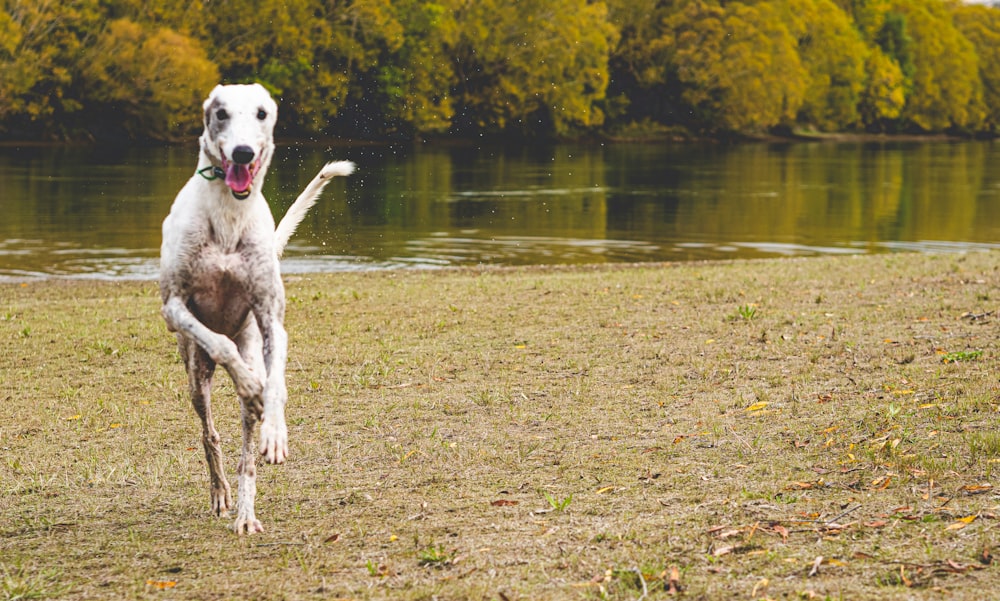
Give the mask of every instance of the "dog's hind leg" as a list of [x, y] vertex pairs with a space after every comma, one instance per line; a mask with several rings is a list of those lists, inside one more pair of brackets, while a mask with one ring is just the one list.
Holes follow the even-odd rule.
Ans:
[[256, 414], [246, 403], [241, 403], [242, 439], [241, 454], [237, 468], [238, 478], [237, 516], [234, 526], [236, 534], [251, 534], [263, 531], [263, 527], [260, 521], [255, 518], [256, 477], [256, 455], [253, 442], [253, 432], [258, 421]]
[[231, 490], [223, 469], [219, 434], [214, 425], [211, 408], [211, 393], [215, 364], [207, 354], [193, 341], [181, 335], [179, 342], [180, 349], [186, 363], [191, 397], [193, 406], [202, 423], [203, 432], [202, 440], [210, 477], [211, 506], [213, 513], [219, 516], [227, 516], [232, 504]]

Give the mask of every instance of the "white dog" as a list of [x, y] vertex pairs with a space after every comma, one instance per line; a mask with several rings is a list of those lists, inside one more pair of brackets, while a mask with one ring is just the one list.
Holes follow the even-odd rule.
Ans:
[[285, 298], [278, 259], [292, 234], [331, 177], [352, 174], [355, 165], [346, 161], [327, 164], [298, 197], [277, 227], [260, 189], [274, 152], [273, 134], [278, 106], [261, 85], [216, 86], [204, 104], [204, 124], [197, 170], [177, 196], [163, 225], [160, 276], [163, 316], [169, 329], [177, 333], [180, 351], [187, 370], [193, 406], [203, 424], [203, 443], [211, 480], [211, 509], [222, 517], [233, 507], [230, 487], [223, 470], [219, 435], [213, 423], [210, 398], [214, 368], [221, 364], [230, 374], [241, 402], [242, 449], [238, 467], [237, 517], [234, 526], [236, 533], [256, 533], [263, 529], [254, 512], [256, 464], [253, 437], [255, 426], [260, 421], [259, 451], [268, 463], [283, 464], [289, 452], [284, 409], [287, 398], [285, 375], [288, 337], [284, 328]]

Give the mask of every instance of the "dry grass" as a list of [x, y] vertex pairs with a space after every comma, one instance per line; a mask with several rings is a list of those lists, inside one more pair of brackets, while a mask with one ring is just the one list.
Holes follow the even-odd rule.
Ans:
[[[283, 467], [260, 467], [258, 512], [266, 531], [240, 539], [209, 514], [208, 487], [197, 421], [186, 399], [186, 380], [151, 283], [50, 282], [0, 286], [0, 391], [4, 418], [0, 429], [0, 598], [327, 599], [627, 599], [648, 598], [722, 599], [978, 598], [1000, 586], [996, 560], [1000, 506], [994, 471], [1000, 467], [996, 317], [994, 311], [999, 255], [901, 255], [631, 267], [344, 274], [289, 279], [291, 460]], [[221, 373], [214, 401], [231, 474], [239, 437], [232, 386]]]

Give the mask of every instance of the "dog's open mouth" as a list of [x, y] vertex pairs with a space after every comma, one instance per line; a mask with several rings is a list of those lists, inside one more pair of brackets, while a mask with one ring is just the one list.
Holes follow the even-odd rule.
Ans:
[[260, 166], [260, 160], [254, 161], [248, 164], [240, 164], [223, 158], [222, 162], [225, 175], [225, 183], [231, 190], [234, 197], [241, 200], [246, 198], [251, 194], [253, 180]]

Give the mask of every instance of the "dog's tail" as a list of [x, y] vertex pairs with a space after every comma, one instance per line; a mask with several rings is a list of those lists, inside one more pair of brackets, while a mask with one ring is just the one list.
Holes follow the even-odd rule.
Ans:
[[326, 164], [316, 176], [312, 179], [288, 210], [276, 228], [275, 233], [275, 246], [277, 254], [280, 258], [290, 238], [309, 210], [316, 202], [320, 194], [326, 185], [333, 177], [350, 175], [355, 169], [354, 163], [349, 161], [339, 161]]

